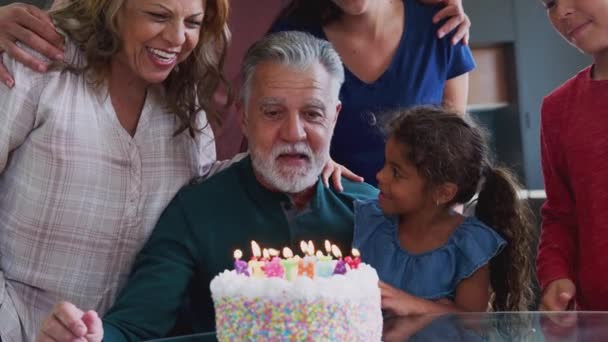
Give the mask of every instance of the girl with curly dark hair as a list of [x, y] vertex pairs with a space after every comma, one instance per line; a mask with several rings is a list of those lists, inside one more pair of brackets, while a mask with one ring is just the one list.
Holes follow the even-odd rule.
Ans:
[[[490, 160], [487, 141], [483, 130], [467, 119], [455, 113], [428, 107], [419, 107], [410, 110], [398, 111], [389, 126], [389, 137], [386, 148], [386, 163], [377, 176], [380, 192], [377, 200], [357, 203], [356, 208], [354, 246], [360, 249], [363, 260], [376, 268], [381, 279], [382, 303], [384, 309], [399, 315], [457, 311], [506, 311], [527, 310], [532, 302], [532, 272], [533, 234], [529, 218], [530, 211], [518, 195], [516, 182], [507, 169], [494, 166]], [[478, 195], [474, 216], [466, 217], [452, 210], [453, 205], [468, 203]]]

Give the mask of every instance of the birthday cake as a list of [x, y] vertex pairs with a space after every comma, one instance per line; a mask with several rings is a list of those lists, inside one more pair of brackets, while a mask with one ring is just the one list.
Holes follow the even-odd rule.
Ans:
[[283, 249], [284, 258], [279, 258], [276, 252], [267, 254], [262, 258], [256, 256], [256, 246], [252, 244], [254, 251], [252, 260], [248, 262], [240, 260], [240, 251], [235, 251], [235, 269], [222, 272], [212, 280], [210, 286], [215, 308], [217, 337], [219, 341], [246, 341], [250, 340], [283, 341], [380, 341], [382, 332], [382, 322], [380, 293], [377, 272], [370, 266], [360, 262], [356, 250], [352, 257], [341, 258], [340, 252], [334, 252], [335, 260], [330, 254], [314, 253], [309, 249], [304, 257], [293, 256], [287, 248]]

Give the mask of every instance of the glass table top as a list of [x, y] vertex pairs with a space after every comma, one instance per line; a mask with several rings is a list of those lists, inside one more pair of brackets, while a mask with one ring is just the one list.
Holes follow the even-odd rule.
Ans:
[[[519, 312], [515, 313], [475, 313], [436, 315], [424, 315], [413, 317], [395, 317], [384, 320], [383, 340], [388, 342], [393, 341], [423, 341], [427, 342], [444, 341], [481, 341], [536, 341], [543, 342], [582, 341], [587, 342], [608, 341], [608, 312]], [[213, 332], [193, 335], [156, 340], [158, 342], [198, 342], [217, 341]]]

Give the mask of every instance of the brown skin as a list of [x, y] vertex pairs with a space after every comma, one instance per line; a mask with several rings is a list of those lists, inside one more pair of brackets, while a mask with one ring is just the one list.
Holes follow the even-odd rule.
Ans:
[[[372, 83], [378, 79], [386, 70], [391, 62], [400, 42], [404, 29], [404, 18], [406, 9], [402, 1], [393, 1], [385, 0], [352, 2], [334, 0], [344, 13], [339, 19], [329, 24], [323, 28], [328, 39], [339, 53], [345, 66], [363, 82]], [[469, 78], [467, 73], [446, 81], [442, 102], [447, 108], [463, 114], [466, 110]], [[447, 7], [438, 12], [434, 19], [455, 15], [446, 24], [451, 26], [450, 22], [462, 15], [461, 19], [468, 20], [462, 9], [461, 5], [448, 3]], [[442, 3], [442, 1], [429, 1], [424, 2], [429, 4]], [[441, 27], [439, 36], [443, 36], [445, 28]], [[461, 41], [459, 37], [455, 36], [455, 42]]]
[[[52, 60], [63, 60], [64, 47], [63, 40], [60, 35], [56, 33], [47, 13], [34, 6], [18, 3], [14, 3], [0, 8], [0, 53], [6, 52], [12, 57], [34, 70], [44, 72], [48, 69], [48, 64], [17, 46], [14, 41], [18, 40]], [[438, 37], [442, 37], [447, 33], [457, 29], [452, 39], [453, 45], [460, 41], [468, 45], [471, 22], [462, 7], [462, 0], [419, 0], [428, 5], [445, 5], [442, 9], [436, 13], [433, 19], [434, 24], [449, 17], [437, 33]], [[0, 81], [10, 87], [14, 86], [14, 79], [0, 62]], [[64, 0], [55, 0], [53, 6], [62, 2]], [[448, 98], [446, 102], [453, 103], [452, 99]]]
[[[377, 176], [380, 192], [379, 203], [384, 213], [399, 216], [399, 226], [398, 233], [400, 245], [410, 253], [419, 254], [442, 247], [465, 218], [451, 211], [449, 205], [458, 191], [458, 187], [451, 183], [429, 186], [424, 178], [420, 176], [415, 167], [405, 159], [407, 148], [390, 138], [386, 146], [386, 164]], [[380, 281], [383, 309], [390, 311], [397, 315], [414, 315], [430, 313], [440, 313], [466, 311], [487, 311], [490, 295], [490, 277], [489, 266], [486, 264], [458, 285], [453, 303], [436, 302], [416, 297]]]

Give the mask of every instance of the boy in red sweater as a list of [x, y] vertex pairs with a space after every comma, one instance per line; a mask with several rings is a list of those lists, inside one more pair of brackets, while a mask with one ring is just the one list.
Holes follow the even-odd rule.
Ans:
[[542, 209], [543, 222], [537, 261], [537, 274], [543, 292], [541, 306], [542, 310], [608, 310], [608, 0], [542, 0], [552, 24], [561, 35], [576, 48], [593, 57], [593, 65], [584, 69], [545, 98], [543, 102], [541, 120], [541, 150], [547, 200]]

